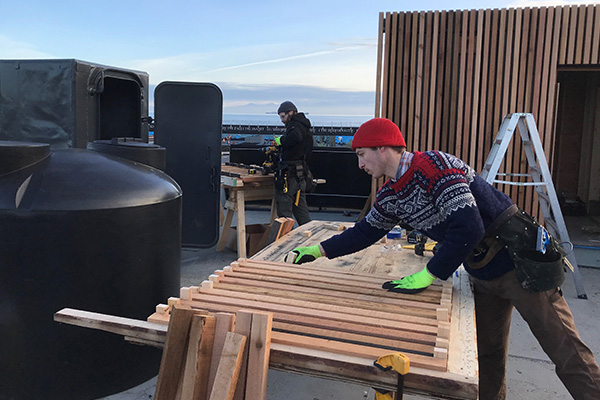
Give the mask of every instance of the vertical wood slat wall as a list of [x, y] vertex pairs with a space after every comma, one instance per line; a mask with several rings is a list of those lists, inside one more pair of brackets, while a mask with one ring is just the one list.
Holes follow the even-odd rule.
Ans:
[[[467, 162], [479, 172], [482, 168], [503, 118], [507, 113], [530, 112], [534, 115], [548, 161], [552, 167], [552, 159], [558, 96], [557, 68], [571, 66], [600, 65], [600, 4], [562, 7], [471, 10], [464, 11], [392, 12], [380, 13], [378, 65], [377, 101], [375, 115], [391, 119], [400, 127], [410, 150], [439, 150], [454, 154]], [[526, 160], [519, 137], [515, 138], [506, 156], [503, 171], [511, 173], [526, 173]], [[533, 189], [505, 185], [504, 189], [517, 204], [538, 216], [538, 201]]]

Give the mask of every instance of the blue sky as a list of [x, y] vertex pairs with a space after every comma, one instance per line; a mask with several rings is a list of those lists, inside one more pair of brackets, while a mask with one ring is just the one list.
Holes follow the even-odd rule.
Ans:
[[0, 5], [0, 59], [69, 58], [148, 72], [152, 86], [164, 81], [210, 82], [217, 84], [224, 93], [224, 113], [247, 113], [262, 114], [274, 110], [281, 101], [291, 99], [303, 110], [315, 114], [342, 115], [373, 115], [374, 99], [378, 13], [384, 11], [409, 11], [494, 8], [555, 4], [574, 4], [565, 0], [551, 1], [491, 0], [446, 2], [434, 0], [415, 2], [366, 0], [285, 2], [277, 1], [198, 0], [194, 1], [75, 1], [6, 1]]

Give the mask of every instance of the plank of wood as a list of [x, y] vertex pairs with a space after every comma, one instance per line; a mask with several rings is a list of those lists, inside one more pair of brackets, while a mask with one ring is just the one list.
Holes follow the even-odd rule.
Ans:
[[[374, 361], [381, 356], [391, 353], [393, 350], [368, 346], [339, 342], [330, 340], [272, 331], [271, 339], [273, 343], [290, 345], [326, 351], [341, 354], [364, 358], [370, 358]], [[446, 360], [423, 356], [416, 354], [410, 354], [409, 357], [411, 366], [413, 366], [440, 371], [447, 371]]]
[[88, 328], [95, 329], [127, 336], [132, 338], [157, 342], [164, 342], [167, 335], [167, 330], [164, 325], [137, 320], [98, 313], [79, 310], [68, 308], [64, 308], [54, 314], [54, 320], [58, 322]]
[[269, 358], [271, 343], [271, 334], [273, 319], [272, 313], [252, 313], [252, 324], [248, 350], [248, 372], [245, 391], [245, 400], [265, 400], [267, 393], [267, 380], [269, 365]]
[[355, 320], [349, 322], [339, 321], [311, 316], [294, 314], [253, 307], [242, 307], [234, 305], [230, 305], [204, 302], [200, 304], [190, 303], [194, 306], [215, 312], [226, 312], [233, 313], [241, 309], [250, 309], [254, 311], [272, 311], [275, 322], [283, 322], [295, 324], [304, 324], [308, 326], [318, 327], [360, 334], [369, 334], [385, 338], [396, 339], [400, 336], [405, 340], [425, 344], [435, 344], [437, 332], [429, 333], [407, 331], [399, 332], [396, 328], [380, 327], [374, 330], [372, 325], [368, 325]]
[[422, 316], [428, 318], [435, 318], [436, 311], [433, 307], [428, 309], [396, 304], [389, 304], [385, 302], [380, 302], [378, 296], [354, 296], [350, 294], [346, 297], [341, 297], [325, 294], [321, 291], [315, 289], [312, 293], [308, 292], [293, 290], [298, 287], [288, 285], [289, 291], [284, 288], [278, 289], [271, 287], [249, 286], [231, 284], [221, 281], [216, 288], [241, 293], [268, 294], [282, 298], [301, 300], [311, 300], [326, 304], [343, 305], [371, 310], [393, 312], [409, 315]]
[[[265, 302], [234, 299], [202, 294], [194, 295], [194, 300], [189, 303], [193, 307], [210, 309], [211, 304], [220, 304], [238, 307], [240, 309], [254, 309], [273, 312], [283, 312], [296, 315], [309, 317], [315, 314], [315, 310], [308, 309], [301, 307], [276, 304]], [[388, 320], [383, 320], [378, 318], [338, 312], [319, 310], [318, 315], [322, 318], [340, 322], [358, 322], [364, 325], [371, 326], [376, 328], [383, 327], [409, 332], [436, 334], [438, 329], [434, 326], [418, 324], [418, 323]]]
[[277, 240], [279, 239], [293, 230], [293, 227], [296, 221], [292, 218], [286, 218], [286, 220], [283, 224], [281, 229], [276, 239]]
[[202, 400], [206, 398], [206, 394], [208, 390], [213, 347], [214, 347], [214, 342], [216, 318], [213, 316], [204, 316], [201, 320], [203, 325], [202, 328], [202, 335], [198, 347], [198, 351], [196, 371], [194, 378], [194, 383], [193, 400]]
[[[265, 275], [269, 276], [290, 278], [294, 279], [328, 283], [333, 281], [338, 286], [342, 286], [377, 289], [381, 289], [382, 284], [390, 279], [386, 279], [363, 277], [357, 277], [340, 274], [336, 271], [317, 271], [305, 269], [301, 267], [286, 265], [285, 267], [273, 268], [258, 266], [250, 266], [246, 265], [232, 266], [237, 263], [232, 263], [231, 271], [247, 274], [261, 276]], [[433, 298], [435, 302], [441, 289], [441, 284], [435, 281], [427, 290], [421, 293], [422, 296]], [[223, 270], [227, 272], [230, 270]]]
[[337, 313], [376, 318], [382, 320], [399, 321], [425, 325], [437, 326], [437, 321], [436, 319], [391, 312], [370, 310], [365, 308], [360, 308], [341, 305], [327, 304], [315, 301], [304, 300], [283, 298], [278, 296], [262, 295], [216, 289], [208, 289], [200, 288], [198, 294], [192, 295], [192, 300], [201, 300], [201, 295], [203, 294], [236, 300], [244, 301], [246, 300], [256, 302], [267, 303], [277, 305], [299, 307], [309, 310], [318, 311], [327, 311]]
[[[235, 315], [233, 313], [221, 312], [217, 312], [215, 315], [215, 330], [213, 345], [209, 378], [207, 388], [207, 397], [210, 398], [210, 397], [217, 374], [219, 363], [224, 347], [227, 334], [233, 332], [234, 328]], [[194, 304], [191, 301], [190, 304]]]
[[209, 399], [212, 400], [232, 400], [234, 395], [240, 370], [244, 348], [246, 341], [246, 337], [232, 332], [227, 332], [223, 345], [222, 351], [218, 361], [218, 366]]
[[188, 346], [185, 356], [185, 363], [183, 369], [183, 376], [181, 394], [181, 400], [192, 400], [194, 391], [194, 381], [198, 359], [199, 346], [202, 335], [202, 316], [193, 316], [189, 333]]
[[257, 282], [269, 282], [319, 288], [328, 291], [338, 291], [359, 294], [379, 296], [386, 298], [416, 300], [433, 304], [439, 304], [439, 292], [435, 295], [429, 295], [434, 290], [429, 288], [421, 293], [415, 294], [405, 294], [388, 292], [380, 288], [353, 286], [341, 286], [337, 284], [305, 279], [303, 280], [286, 277], [282, 277], [267, 275], [259, 275], [234, 272], [228, 272], [225, 277], [237, 278], [251, 280]]
[[[234, 397], [235, 400], [245, 400], [245, 394], [247, 377], [248, 367], [248, 350], [249, 340], [247, 340], [242, 356], [240, 371]], [[234, 333], [250, 338], [252, 322], [252, 311], [246, 310], [240, 310], [235, 313], [235, 318]]]
[[[289, 333], [296, 333], [323, 338], [327, 338], [355, 344], [369, 344], [381, 347], [393, 348], [402, 351], [425, 353], [433, 354], [433, 344], [426, 344], [416, 343], [404, 340], [398, 338], [394, 339], [383, 338], [367, 334], [358, 334], [349, 332], [345, 332], [333, 329], [327, 329], [318, 327], [314, 327], [302, 324], [295, 324], [275, 321], [273, 324], [273, 329], [279, 331]], [[437, 339], [435, 345], [438, 346]]]
[[183, 367], [185, 363], [189, 335], [192, 319], [195, 313], [194, 310], [188, 309], [175, 305], [172, 310], [165, 345], [162, 355], [155, 394], [154, 398], [160, 400], [172, 400], [178, 398], [181, 388], [181, 384], [183, 377]]

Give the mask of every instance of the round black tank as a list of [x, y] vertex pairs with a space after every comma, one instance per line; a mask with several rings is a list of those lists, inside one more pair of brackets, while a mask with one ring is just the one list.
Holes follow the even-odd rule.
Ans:
[[96, 140], [87, 144], [87, 148], [91, 150], [124, 158], [133, 161], [148, 165], [164, 171], [166, 164], [166, 149], [159, 145], [142, 142], [136, 138], [113, 138], [109, 140]]
[[181, 211], [181, 189], [169, 176], [154, 168], [88, 150], [76, 149], [52, 150], [45, 144], [0, 142], [0, 399], [92, 399], [118, 392], [141, 383], [158, 373], [161, 351], [154, 348], [129, 344], [119, 335], [53, 322], [53, 314], [65, 307], [145, 320], [157, 304], [178, 293], [180, 281]]

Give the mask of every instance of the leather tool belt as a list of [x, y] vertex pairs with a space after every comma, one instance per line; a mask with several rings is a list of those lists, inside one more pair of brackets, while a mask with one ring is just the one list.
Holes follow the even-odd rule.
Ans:
[[565, 252], [554, 238], [550, 237], [550, 245], [546, 247], [545, 253], [536, 250], [537, 237], [540, 226], [536, 219], [513, 205], [503, 212], [486, 230], [485, 236], [475, 247], [466, 260], [470, 268], [475, 269], [482, 268], [490, 262], [502, 248], [506, 248], [515, 266], [515, 273], [522, 287], [531, 292], [539, 292], [558, 287], [564, 282]]

